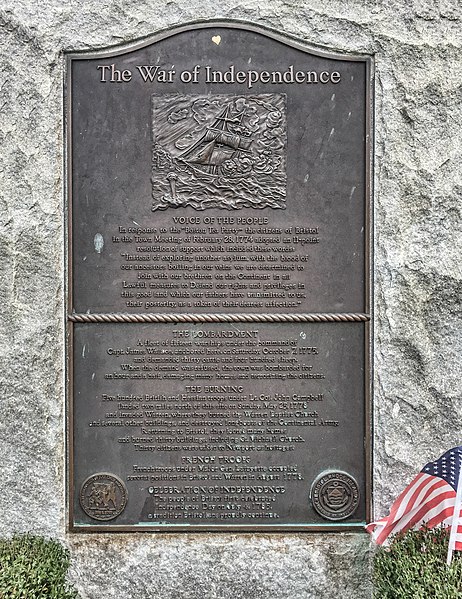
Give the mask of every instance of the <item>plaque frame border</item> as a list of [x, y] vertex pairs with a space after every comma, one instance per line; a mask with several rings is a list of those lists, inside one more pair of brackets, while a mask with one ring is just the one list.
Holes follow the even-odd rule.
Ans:
[[[74, 519], [74, 496], [76, 489], [74, 483], [74, 430], [74, 383], [73, 370], [74, 354], [73, 331], [77, 316], [73, 309], [73, 259], [72, 134], [72, 63], [79, 60], [115, 57], [135, 51], [181, 33], [190, 31], [216, 28], [244, 30], [259, 34], [308, 54], [339, 61], [364, 62], [366, 75], [365, 80], [365, 179], [364, 216], [365, 225], [364, 246], [364, 314], [359, 314], [364, 325], [364, 411], [365, 507], [366, 523], [371, 521], [373, 497], [373, 414], [372, 409], [373, 385], [373, 345], [374, 323], [371, 314], [373, 299], [373, 192], [374, 157], [372, 150], [374, 143], [374, 91], [375, 71], [373, 54], [342, 52], [333, 52], [322, 46], [304, 41], [292, 35], [279, 32], [269, 27], [241, 20], [223, 19], [191, 20], [183, 24], [165, 28], [135, 41], [96, 50], [64, 51], [63, 104], [63, 126], [64, 214], [65, 246], [64, 250], [65, 286], [64, 324], [65, 334], [65, 465], [65, 500], [67, 531], [73, 533], [190, 533], [277, 533], [325, 533], [352, 532], [365, 534], [364, 523], [347, 523], [331, 522], [312, 524], [239, 524], [203, 524], [127, 525], [75, 524]], [[293, 316], [317, 317], [326, 315], [297, 313]], [[200, 317], [204, 314], [188, 314]], [[178, 313], [170, 316], [182, 316]], [[247, 314], [250, 320], [253, 314]]]

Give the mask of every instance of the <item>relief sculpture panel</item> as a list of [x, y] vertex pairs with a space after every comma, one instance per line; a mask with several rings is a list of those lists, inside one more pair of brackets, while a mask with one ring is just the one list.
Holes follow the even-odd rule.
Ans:
[[286, 138], [285, 97], [280, 94], [260, 94], [262, 95], [234, 96], [217, 95], [211, 96], [152, 96], [153, 134], [153, 198], [152, 211], [169, 208], [190, 207], [201, 211], [210, 208], [233, 210], [244, 208], [267, 208], [284, 209], [286, 192], [285, 158]]

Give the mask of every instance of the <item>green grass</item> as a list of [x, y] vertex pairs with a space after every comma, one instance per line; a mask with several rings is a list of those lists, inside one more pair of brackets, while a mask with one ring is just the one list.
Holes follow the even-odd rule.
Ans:
[[451, 567], [447, 567], [446, 563], [449, 535], [448, 529], [438, 529], [424, 529], [417, 531], [410, 531], [404, 534], [396, 536], [389, 547], [378, 549], [374, 557], [374, 599], [462, 599], [462, 558], [460, 553], [455, 551]]
[[10, 539], [0, 539], [0, 599], [73, 599], [77, 597], [77, 592], [66, 582], [66, 575], [69, 565], [69, 553], [59, 542], [32, 535], [15, 536]]

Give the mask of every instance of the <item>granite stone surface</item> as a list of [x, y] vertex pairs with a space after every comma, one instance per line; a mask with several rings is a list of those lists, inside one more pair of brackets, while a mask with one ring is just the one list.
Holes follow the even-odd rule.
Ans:
[[370, 597], [370, 556], [368, 536], [359, 534], [190, 535], [130, 534], [125, 535], [69, 534], [66, 524], [65, 455], [65, 201], [63, 97], [64, 52], [101, 48], [141, 39], [161, 29], [199, 19], [243, 20], [269, 27], [333, 51], [373, 54], [375, 58], [374, 271], [373, 393], [374, 415], [374, 510], [377, 517], [384, 515], [396, 495], [426, 462], [461, 442], [462, 300], [461, 238], [462, 152], [462, 3], [449, 0], [322, 0], [226, 1], [68, 0], [0, 0], [0, 307], [3, 322], [0, 331], [1, 378], [0, 457], [2, 477], [0, 499], [0, 534], [29, 531], [59, 538], [72, 550], [71, 576], [83, 598], [232, 599], [302, 599], [339, 597], [361, 599]]

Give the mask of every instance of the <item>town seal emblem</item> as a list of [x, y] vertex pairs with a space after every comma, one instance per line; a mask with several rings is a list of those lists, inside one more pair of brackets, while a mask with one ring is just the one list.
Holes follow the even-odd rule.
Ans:
[[127, 503], [127, 490], [124, 484], [119, 478], [114, 475], [106, 473], [97, 473], [87, 478], [82, 485], [80, 492], [80, 504], [85, 513], [95, 520], [106, 521], [114, 519], [122, 513]]
[[360, 494], [358, 484], [352, 476], [344, 472], [338, 471], [322, 472], [315, 480], [311, 488], [310, 497], [314, 508], [319, 515], [326, 519], [335, 521], [349, 518], [356, 510], [358, 506]]

